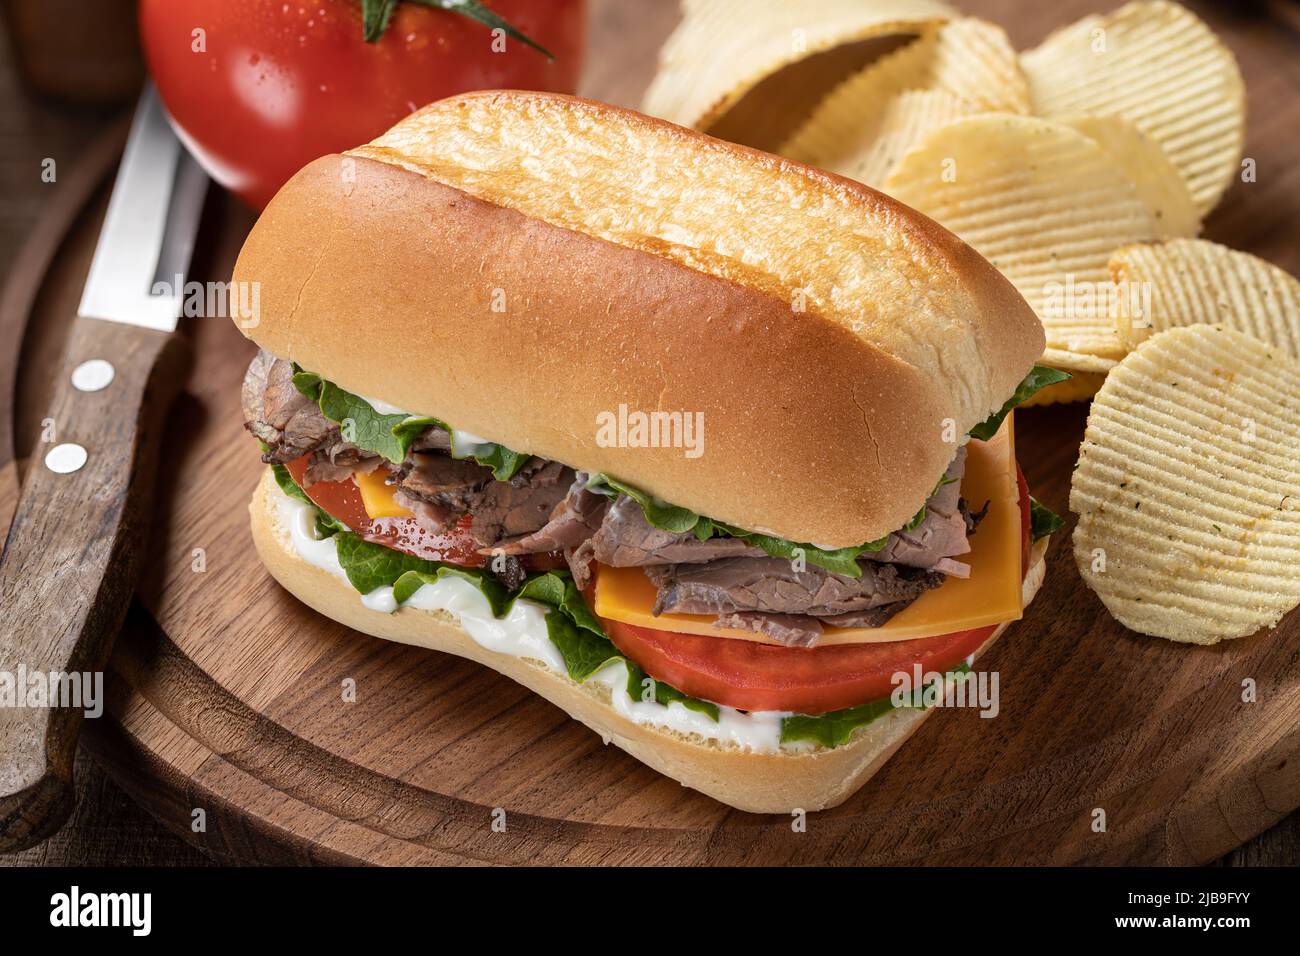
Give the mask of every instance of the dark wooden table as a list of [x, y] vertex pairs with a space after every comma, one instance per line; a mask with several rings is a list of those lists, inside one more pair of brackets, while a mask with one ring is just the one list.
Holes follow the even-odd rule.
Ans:
[[[42, 102], [30, 95], [16, 77], [6, 35], [0, 39], [0, 136], [0, 262], [6, 271], [29, 231], [59, 187], [57, 183], [41, 182], [41, 161], [52, 157], [61, 169], [72, 169], [79, 153], [120, 114], [114, 111], [69, 109]], [[66, 827], [43, 845], [11, 857], [0, 857], [0, 866], [204, 865], [211, 863], [206, 856], [163, 828], [135, 804], [87, 757], [78, 761], [78, 808]], [[672, 17], [673, 0], [592, 0], [592, 43], [631, 29], [644, 29], [647, 18], [661, 25]], [[1300, 864], [1300, 815], [1299, 811], [1220, 861], [1224, 866]], [[618, 73], [586, 77], [587, 87], [639, 90], [654, 62], [620, 61]], [[999, 19], [1020, 45], [1036, 42], [1040, 37], [1017, 35], [1012, 17]], [[1297, 46], [1300, 50], [1300, 17], [1288, 6], [1297, 30]], [[636, 102], [631, 92], [622, 102]], [[15, 348], [17, 343], [5, 343], [2, 347]]]

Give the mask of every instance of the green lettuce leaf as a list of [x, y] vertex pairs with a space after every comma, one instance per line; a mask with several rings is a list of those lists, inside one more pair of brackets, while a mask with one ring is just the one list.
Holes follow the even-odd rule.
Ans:
[[[712, 535], [712, 523], [695, 512], [685, 508], [666, 504], [635, 487], [619, 481], [604, 473], [598, 473], [590, 477], [586, 485], [588, 490], [614, 498], [619, 492], [628, 495], [640, 505], [649, 523], [654, 526], [673, 533], [694, 532], [702, 541]], [[702, 523], [706, 529], [697, 530]], [[707, 533], [700, 532], [707, 529]]]
[[425, 416], [410, 416], [392, 427], [392, 435], [400, 446], [404, 457], [415, 440], [430, 426], [436, 426], [450, 431], [445, 424], [438, 419]]
[[567, 572], [553, 570], [530, 577], [513, 595], [486, 572], [416, 558], [350, 534], [337, 534], [336, 538], [339, 560], [350, 582], [363, 595], [380, 587], [392, 585], [394, 599], [400, 604], [406, 601], [425, 583], [431, 584], [448, 575], [460, 577], [479, 587], [496, 617], [504, 617], [520, 597], [551, 607], [546, 617], [548, 635], [561, 654], [570, 678], [581, 683], [612, 661], [623, 659], [589, 608]]
[[1012, 396], [1001, 409], [969, 432], [971, 437], [987, 441], [995, 435], [1010, 412], [1045, 387], [1068, 379], [1072, 377], [1068, 372], [1041, 366], [1035, 366], [1017, 387]]
[[[628, 693], [635, 699], [641, 699], [644, 674], [633, 662], [624, 657], [606, 635], [600, 621], [592, 612], [568, 572], [554, 570], [532, 576], [512, 595], [490, 576], [482, 572], [439, 564], [434, 570], [407, 570], [393, 584], [395, 598], [400, 604], [411, 597], [421, 584], [430, 583], [447, 574], [459, 575], [480, 587], [497, 617], [506, 615], [517, 599], [528, 599], [550, 607], [546, 620], [548, 636], [561, 655], [568, 677], [581, 684], [612, 662], [624, 662], [628, 673]], [[692, 698], [666, 684], [656, 682], [655, 699], [664, 706], [675, 699], [688, 708], [718, 719], [717, 705]]]
[[569, 677], [580, 684], [612, 662], [624, 660], [609, 640], [578, 626], [565, 614], [552, 612], [547, 615], [548, 636], [561, 654]]
[[[647, 691], [652, 690], [654, 701], [664, 706], [675, 701], [680, 703], [687, 709], [707, 715], [717, 723], [719, 716], [719, 709], [716, 704], [687, 696], [673, 687], [652, 678], [631, 661], [627, 661], [627, 692], [634, 701], [648, 701]], [[648, 686], [645, 681], [651, 681]]]
[[457, 446], [457, 441], [453, 430], [451, 457], [459, 459], [471, 457], [479, 464], [492, 469], [494, 478], [499, 481], [507, 481], [514, 477], [532, 456], [514, 451], [495, 443], [484, 443], [473, 446], [479, 450], [472, 453], [463, 453]]
[[368, 452], [379, 455], [397, 465], [403, 461], [416, 438], [430, 426], [437, 426], [453, 434], [451, 457], [459, 459], [472, 458], [480, 464], [492, 469], [495, 479], [505, 481], [515, 476], [531, 456], [513, 451], [495, 443], [476, 444], [472, 453], [457, 449], [454, 430], [444, 422], [433, 417], [398, 414], [381, 414], [362, 398], [349, 392], [294, 364], [293, 384], [303, 395], [316, 402], [326, 417], [342, 427], [344, 439]]
[[[650, 679], [641, 668], [618, 652], [568, 574], [552, 572], [528, 579], [518, 592], [518, 597], [533, 599], [559, 609], [563, 614], [553, 621], [548, 617], [548, 634], [564, 659], [569, 676], [580, 683], [612, 662], [623, 661], [627, 672], [627, 691], [632, 700], [645, 700], [646, 681]], [[665, 706], [675, 700], [688, 709], [705, 714], [716, 722], [719, 714], [717, 705], [691, 697], [663, 682], [653, 681], [654, 700]]]
[[445, 577], [460, 577], [479, 588], [496, 618], [503, 617], [509, 610], [512, 600], [507, 589], [491, 576], [479, 570], [434, 562], [428, 562], [432, 569], [412, 569], [404, 572], [392, 583], [394, 598], [399, 605], [405, 603], [423, 584], [433, 584]]
[[1057, 531], [1064, 523], [1064, 519], [1056, 514], [1049, 508], [1030, 496], [1031, 538], [1035, 542]]
[[315, 529], [318, 538], [326, 538], [340, 532], [350, 532], [349, 528], [337, 519], [321, 510], [317, 509], [315, 521]]
[[818, 716], [796, 715], [783, 718], [781, 728], [781, 740], [782, 744], [802, 741], [811, 741], [829, 749], [844, 745], [859, 728], [865, 726], [895, 709], [890, 699], [885, 699]]
[[325, 417], [340, 425], [344, 439], [364, 450], [381, 456], [393, 463], [400, 464], [417, 432], [406, 431], [407, 439], [404, 443], [394, 434], [394, 429], [413, 417], [403, 414], [382, 415], [364, 400], [311, 373], [299, 370], [296, 365], [293, 382], [300, 392], [317, 403]]
[[516, 596], [537, 601], [558, 608], [580, 628], [603, 639], [608, 640], [598, 618], [591, 611], [572, 578], [567, 572], [553, 571], [527, 578]]
[[[827, 748], [834, 748], [846, 744], [858, 729], [871, 723], [896, 709], [890, 697], [818, 716], [794, 715], [782, 719], [781, 743], [791, 743], [801, 741], [811, 741]], [[912, 701], [902, 706], [909, 709], [924, 709], [920, 689], [912, 694]], [[945, 673], [946, 678], [970, 673], [969, 665], [963, 662]]]
[[335, 538], [339, 562], [353, 587], [363, 596], [381, 587], [394, 585], [405, 574], [411, 571], [435, 573], [439, 566], [437, 562], [427, 561], [366, 540], [358, 535], [349, 533], [337, 533]]

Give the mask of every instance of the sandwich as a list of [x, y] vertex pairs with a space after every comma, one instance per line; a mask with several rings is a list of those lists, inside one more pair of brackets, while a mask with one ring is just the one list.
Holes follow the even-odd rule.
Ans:
[[310, 608], [366, 634], [467, 657], [525, 685], [650, 767], [742, 811], [783, 813], [837, 806], [871, 776], [1023, 611], [1041, 582], [1053, 516], [1031, 500], [1015, 460], [1013, 407], [1062, 375], [1034, 366], [1045, 345], [1040, 322], [1011, 284], [973, 250], [926, 217], [857, 182], [609, 105], [547, 93], [492, 91], [456, 96], [421, 109], [369, 144], [308, 164], [273, 199], [244, 243], [234, 280], [259, 285], [259, 315], [239, 325], [259, 348], [243, 381], [242, 410], [267, 466], [250, 504], [253, 543], [272, 577]]

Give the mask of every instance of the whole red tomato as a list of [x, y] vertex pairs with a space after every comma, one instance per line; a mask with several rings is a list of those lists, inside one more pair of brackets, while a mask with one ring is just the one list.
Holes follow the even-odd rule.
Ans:
[[586, 0], [487, 0], [485, 5], [512, 27], [552, 53], [555, 60], [464, 15], [411, 2], [397, 2], [386, 30], [375, 43], [363, 39], [362, 0], [139, 0], [143, 47], [154, 79], [183, 140], [215, 180], [260, 210], [294, 172], [317, 157], [365, 143], [423, 104], [471, 89], [514, 88], [572, 92], [578, 80], [585, 42]]

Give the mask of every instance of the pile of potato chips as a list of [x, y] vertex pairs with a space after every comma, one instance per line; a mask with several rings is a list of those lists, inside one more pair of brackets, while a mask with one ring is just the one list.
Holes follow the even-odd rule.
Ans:
[[[1001, 28], [931, 0], [684, 0], [684, 20], [666, 46], [645, 111], [862, 181], [929, 215], [965, 240], [1007, 276], [1038, 313], [1048, 338], [1042, 363], [1071, 372], [1074, 377], [1039, 394], [1039, 403], [1094, 400], [1071, 495], [1076, 560], [1083, 576], [1119, 621], [1138, 631], [1187, 642], [1212, 643], [1274, 625], [1300, 598], [1300, 282], [1256, 257], [1197, 238], [1203, 221], [1242, 169], [1246, 91], [1234, 56], [1198, 17], [1169, 0], [1136, 0], [1107, 15], [1092, 14], [1053, 33], [1036, 48], [1017, 53]], [[828, 52], [851, 47], [874, 54], [854, 70], [827, 83], [828, 71], [849, 61]], [[821, 83], [803, 109], [787, 87], [808, 86]], [[906, 35], [882, 54], [863, 45]]]

